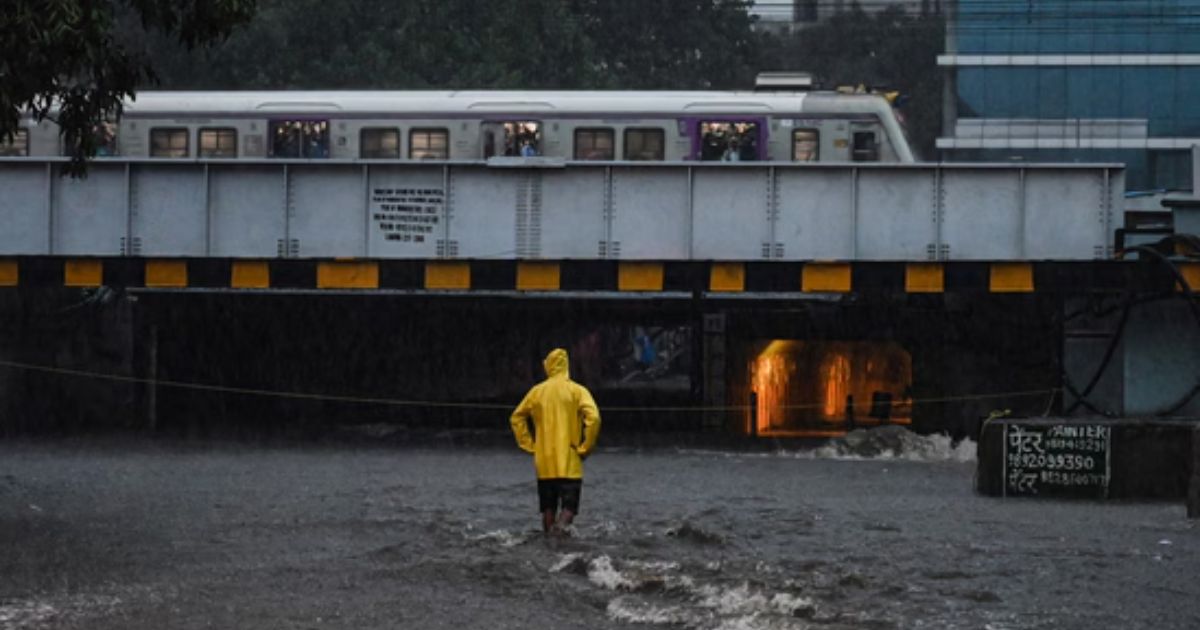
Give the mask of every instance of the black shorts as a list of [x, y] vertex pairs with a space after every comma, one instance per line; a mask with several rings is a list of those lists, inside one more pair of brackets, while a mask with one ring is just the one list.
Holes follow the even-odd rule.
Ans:
[[539, 503], [539, 511], [543, 512], [548, 511], [568, 510], [578, 515], [582, 483], [582, 479], [555, 478], [557, 479], [541, 479], [537, 480]]

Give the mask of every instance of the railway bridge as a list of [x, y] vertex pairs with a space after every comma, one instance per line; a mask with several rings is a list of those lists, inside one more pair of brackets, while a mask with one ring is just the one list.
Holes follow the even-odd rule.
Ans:
[[[83, 179], [65, 178], [60, 158], [0, 158], [0, 300], [11, 322], [0, 342], [0, 393], [53, 417], [69, 399], [76, 418], [99, 416], [88, 396], [135, 405], [137, 411], [114, 423], [157, 426], [166, 417], [332, 416], [361, 422], [397, 417], [469, 427], [491, 423], [536, 374], [537, 359], [551, 343], [573, 351], [575, 375], [601, 393], [617, 426], [784, 436], [832, 435], [860, 425], [895, 423], [971, 436], [988, 413], [1196, 414], [1200, 337], [1185, 296], [1200, 283], [1200, 264], [1159, 248], [1121, 255], [1133, 238], [1123, 215], [1124, 168], [1114, 164], [602, 163], [536, 158], [494, 158], [484, 161], [100, 159]], [[44, 399], [64, 379], [75, 379], [83, 393]]]

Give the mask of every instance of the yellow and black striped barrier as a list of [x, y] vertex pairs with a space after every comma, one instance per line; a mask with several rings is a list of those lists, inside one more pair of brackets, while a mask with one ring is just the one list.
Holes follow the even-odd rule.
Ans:
[[[842, 293], [863, 292], [933, 294], [956, 292], [986, 292], [1004, 294], [1099, 291], [1167, 291], [1180, 288], [1170, 276], [1146, 261], [918, 262], [794, 262], [514, 260], [219, 259], [211, 258], [83, 258], [31, 256], [0, 258], [0, 287], [90, 287], [109, 286], [130, 288], [259, 290], [286, 289], [335, 290], [395, 290], [441, 292], [501, 291], [518, 292], [618, 292], [636, 294], [664, 292], [696, 292], [712, 294], [776, 293]], [[1184, 262], [1178, 268], [1193, 289], [1200, 286], [1200, 262]]]

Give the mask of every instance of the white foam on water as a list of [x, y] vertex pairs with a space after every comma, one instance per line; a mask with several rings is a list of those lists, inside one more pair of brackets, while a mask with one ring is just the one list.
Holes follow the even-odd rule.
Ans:
[[618, 533], [620, 526], [617, 522], [610, 520], [604, 520], [593, 525], [590, 529], [596, 533], [602, 535], [606, 535], [610, 536]]
[[59, 615], [58, 609], [44, 602], [26, 601], [0, 604], [0, 624], [6, 629], [16, 629], [32, 627], [38, 627]]
[[702, 582], [683, 572], [678, 562], [645, 560], [615, 560], [607, 554], [589, 558], [579, 552], [560, 555], [550, 571], [555, 573], [564, 572], [585, 562], [587, 579], [596, 587], [618, 593], [607, 605], [607, 615], [616, 621], [660, 625], [672, 625], [709, 630], [778, 630], [806, 627], [805, 619], [811, 619], [816, 612], [816, 605], [812, 599], [789, 592], [760, 588], [747, 581], [732, 585]]
[[713, 609], [720, 614], [729, 615], [765, 611], [768, 607], [768, 600], [763, 594], [752, 589], [747, 582], [731, 588], [722, 588], [711, 585], [704, 585], [695, 590], [700, 599], [698, 604], [703, 607]]
[[722, 587], [714, 585], [703, 585], [694, 589], [697, 607], [710, 610], [720, 623], [715, 628], [727, 630], [747, 630], [793, 628], [805, 626], [796, 618], [803, 613], [815, 614], [816, 604], [809, 598], [785, 592], [769, 592], [757, 589], [745, 582], [732, 587]]
[[557, 562], [548, 569], [552, 573], [557, 573], [561, 572], [565, 569], [578, 561], [582, 558], [582, 553], [575, 552], [573, 553], [561, 554]]
[[7, 630], [19, 630], [27, 628], [42, 628], [55, 621], [86, 617], [99, 614], [104, 615], [111, 614], [112, 610], [123, 602], [120, 598], [110, 596], [88, 595], [79, 595], [63, 598], [56, 598], [44, 601], [32, 600], [0, 602], [0, 628]]
[[606, 555], [602, 555], [591, 560], [588, 565], [587, 572], [588, 579], [594, 584], [608, 590], [631, 590], [637, 585], [623, 573], [615, 568], [610, 557]]
[[725, 619], [721, 620], [719, 624], [712, 627], [712, 630], [802, 630], [815, 627], [819, 628], [823, 625], [811, 624], [799, 619], [772, 617], [753, 614], [744, 616]]
[[648, 561], [632, 560], [625, 563], [629, 566], [644, 571], [664, 573], [679, 570], [680, 566], [678, 562], [668, 561]]
[[523, 544], [528, 541], [530, 536], [528, 532], [514, 532], [503, 529], [489, 531], [478, 535], [464, 534], [469, 541], [476, 542], [494, 542], [504, 548], [509, 548]]
[[694, 615], [682, 607], [673, 605], [661, 606], [626, 596], [621, 596], [613, 599], [607, 604], [606, 611], [609, 618], [619, 622], [659, 625], [688, 626], [694, 625], [696, 621]]
[[[586, 575], [591, 583], [607, 590], [617, 591], [660, 590], [676, 592], [690, 592], [696, 583], [690, 575], [676, 573], [680, 566], [677, 562], [635, 560], [615, 562], [608, 555], [601, 555], [586, 561]], [[562, 572], [583, 561], [580, 554], [573, 553], [562, 556], [551, 568], [550, 572]]]
[[770, 605], [777, 613], [790, 616], [795, 614], [799, 611], [810, 611], [815, 610], [815, 602], [809, 598], [788, 593], [775, 593], [770, 601]]
[[847, 461], [894, 460], [916, 462], [951, 462], [968, 463], [976, 461], [977, 443], [967, 438], [956, 442], [950, 436], [941, 434], [919, 435], [898, 427], [885, 427], [880, 429], [858, 430], [811, 451], [794, 453], [793, 457]]

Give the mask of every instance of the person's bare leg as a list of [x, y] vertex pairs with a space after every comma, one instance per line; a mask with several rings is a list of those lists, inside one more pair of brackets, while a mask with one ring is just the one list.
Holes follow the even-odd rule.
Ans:
[[544, 510], [542, 513], [543, 532], [547, 534], [551, 532], [556, 522], [556, 516], [554, 510]]
[[571, 526], [575, 515], [574, 512], [568, 509], [563, 509], [558, 520], [558, 525], [560, 529], [565, 529]]

